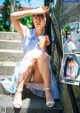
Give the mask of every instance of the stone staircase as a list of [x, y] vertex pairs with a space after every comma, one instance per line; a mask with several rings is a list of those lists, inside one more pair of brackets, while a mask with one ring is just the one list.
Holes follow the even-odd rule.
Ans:
[[17, 62], [21, 59], [23, 54], [21, 53], [23, 53], [22, 49], [20, 45], [20, 36], [16, 33], [6, 33], [8, 32], [4, 33], [1, 32], [0, 35], [0, 75], [2, 76], [6, 75], [7, 76], [12, 75], [14, 68]]
[[[46, 107], [45, 103], [45, 99], [38, 97], [34, 95], [29, 91], [24, 88], [23, 95], [24, 99], [23, 97], [23, 106], [21, 110], [19, 109], [17, 109], [13, 108], [13, 104], [12, 106], [13, 100], [13, 95], [5, 95], [1, 86], [1, 82], [0, 85], [0, 113], [45, 113], [43, 112], [48, 113], [48, 112], [53, 113], [63, 113], [63, 108], [61, 103], [60, 100], [55, 100], [56, 103], [54, 107], [50, 108]], [[5, 32], [7, 33], [0, 32], [0, 80], [4, 79], [5, 78], [9, 77], [13, 74], [14, 68], [18, 61], [23, 57], [23, 53], [22, 49], [20, 45], [20, 37], [18, 33]]]

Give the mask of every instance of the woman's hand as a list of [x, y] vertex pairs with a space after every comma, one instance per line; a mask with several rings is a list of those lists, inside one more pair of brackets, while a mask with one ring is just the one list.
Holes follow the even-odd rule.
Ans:
[[49, 10], [50, 9], [46, 6], [42, 6], [42, 7], [37, 8], [35, 12], [33, 13], [44, 14], [42, 13], [47, 13]]
[[42, 49], [46, 50], [46, 47], [51, 44], [50, 43], [49, 36], [48, 35], [44, 36], [39, 36], [39, 40], [40, 46]]
[[46, 35], [45, 38], [46, 42], [46, 46], [50, 45], [50, 40], [48, 35]]

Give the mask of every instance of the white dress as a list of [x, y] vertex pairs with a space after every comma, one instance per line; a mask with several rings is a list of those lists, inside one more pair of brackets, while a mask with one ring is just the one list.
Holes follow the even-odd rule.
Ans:
[[75, 45], [70, 39], [70, 35], [67, 36], [68, 40], [67, 38], [68, 42], [68, 51], [70, 54], [73, 50], [77, 50], [77, 49]]
[[[25, 72], [29, 66], [30, 65], [31, 65], [34, 58], [38, 58], [41, 54], [43, 50], [39, 47], [39, 40], [36, 36], [36, 34], [35, 29], [28, 29], [26, 26], [26, 29], [24, 31], [24, 37], [21, 41], [21, 44], [23, 48], [24, 54], [25, 54], [23, 58], [17, 65], [15, 68], [14, 72], [11, 78], [3, 80], [2, 83], [3, 87], [8, 91], [11, 93], [15, 93], [16, 91], [16, 89], [18, 85], [18, 81], [20, 77], [21, 73]], [[54, 99], [59, 99], [59, 94], [58, 87], [55, 76], [54, 75], [51, 69], [50, 64], [49, 62], [49, 66], [51, 73], [51, 89]], [[28, 83], [27, 85], [27, 89], [28, 88], [36, 95], [41, 96], [39, 97], [44, 97], [43, 84], [38, 84], [32, 83], [32, 85]], [[46, 53], [45, 51], [45, 55], [49, 55]]]

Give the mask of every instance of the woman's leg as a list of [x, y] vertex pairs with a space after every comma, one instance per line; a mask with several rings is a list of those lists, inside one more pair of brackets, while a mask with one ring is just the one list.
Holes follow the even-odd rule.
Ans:
[[35, 61], [31, 66], [29, 66], [27, 70], [23, 73], [22, 74], [19, 80], [18, 85], [14, 98], [14, 102], [13, 103], [14, 107], [19, 108], [22, 106], [22, 93], [23, 87], [26, 82], [30, 82], [32, 75], [32, 73], [34, 66]]
[[47, 106], [50, 107], [54, 106], [54, 102], [50, 89], [51, 85], [50, 87], [51, 82], [50, 84], [51, 80], [50, 71], [48, 63], [49, 63], [49, 59], [43, 52], [42, 55], [37, 59], [36, 63], [35, 74], [34, 78], [34, 82], [39, 83], [44, 82], [44, 88], [45, 86], [44, 90], [45, 88], [45, 94]]

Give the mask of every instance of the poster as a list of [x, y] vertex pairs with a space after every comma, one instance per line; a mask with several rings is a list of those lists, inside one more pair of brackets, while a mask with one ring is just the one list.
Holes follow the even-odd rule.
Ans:
[[[73, 21], [68, 18], [68, 21], [71, 21], [69, 22], [64, 25], [63, 26], [61, 30], [62, 41], [63, 51], [63, 57], [61, 67], [61, 72], [62, 80], [64, 80], [66, 84], [67, 83], [73, 83], [77, 81], [78, 82], [80, 82], [80, 21], [77, 21], [77, 17], [75, 16]], [[73, 13], [70, 14], [74, 14], [75, 13], [71, 11], [73, 10], [69, 10]], [[70, 15], [67, 14], [67, 16], [71, 16]], [[70, 18], [71, 19], [73, 17], [70, 17]], [[76, 3], [71, 3], [74, 4]], [[68, 4], [69, 6], [69, 3]]]

